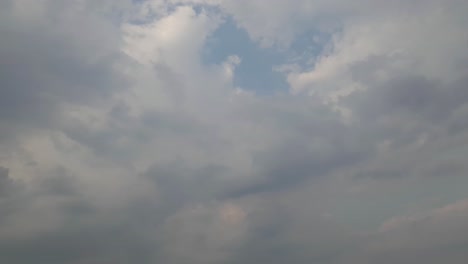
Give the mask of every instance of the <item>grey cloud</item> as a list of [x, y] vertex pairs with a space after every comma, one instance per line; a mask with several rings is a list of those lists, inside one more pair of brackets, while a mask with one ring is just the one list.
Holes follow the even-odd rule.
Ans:
[[[434, 162], [434, 156], [442, 156], [440, 147], [449, 146], [463, 138], [466, 128], [464, 120], [464, 113], [468, 100], [468, 95], [465, 88], [468, 83], [465, 77], [461, 77], [454, 80], [443, 81], [426, 77], [408, 72], [404, 73], [387, 68], [393, 60], [398, 61], [400, 58], [374, 56], [365, 61], [357, 63], [351, 67], [355, 80], [368, 86], [367, 91], [358, 91], [349, 96], [342, 99], [343, 105], [349, 107], [354, 114], [359, 124], [367, 124], [362, 133], [368, 135], [374, 139], [376, 144], [385, 142], [389, 142], [386, 154], [370, 160], [367, 167], [356, 173], [356, 177], [388, 178], [411, 177], [417, 175], [460, 175], [464, 170], [458, 165], [451, 167], [459, 161], [454, 157]], [[383, 81], [374, 79], [379, 70], [387, 71], [388, 77]]]
[[[84, 196], [76, 181], [68, 176], [69, 172], [62, 168], [57, 168], [54, 174], [44, 179], [38, 179], [32, 188], [16, 188], [14, 194], [4, 199], [0, 198], [2, 215], [0, 222], [0, 261], [15, 263], [125, 263], [133, 261], [140, 261], [144, 263], [149, 263], [153, 260], [155, 240], [151, 237], [146, 237], [147, 233], [142, 233], [144, 228], [151, 228], [145, 222], [138, 220], [140, 216], [148, 216], [146, 212], [150, 207], [138, 208], [138, 201], [130, 204], [137, 209], [121, 207], [117, 212], [102, 212], [88, 197]], [[40, 223], [48, 220], [54, 223], [51, 230], [47, 223]], [[2, 174], [2, 188], [4, 178]]]
[[222, 194], [222, 190], [227, 182], [227, 180], [223, 180], [223, 175], [229, 173], [228, 169], [220, 166], [212, 165], [208, 165], [201, 168], [191, 168], [185, 164], [183, 160], [179, 160], [170, 164], [162, 165], [156, 165], [144, 174], [153, 180], [162, 193], [165, 204], [169, 206], [172, 210], [177, 209], [189, 202], [206, 202], [211, 200]]
[[[143, 236], [133, 234], [132, 230], [128, 230], [124, 224], [109, 223], [92, 226], [82, 226], [76, 227], [68, 226], [61, 228], [57, 228], [55, 232], [44, 235], [36, 238], [18, 242], [10, 241], [0, 241], [1, 249], [0, 248], [1, 255], [0, 260], [7, 262], [22, 263], [127, 263], [133, 261], [139, 261], [143, 263], [149, 263], [152, 254], [151, 241], [145, 241]], [[23, 253], [28, 251], [28, 255]]]
[[[451, 115], [453, 111], [466, 103], [468, 96], [466, 89], [467, 82], [467, 78], [463, 76], [453, 79], [443, 81], [429, 77], [398, 69], [394, 65], [400, 63], [406, 59], [399, 56], [371, 56], [365, 60], [353, 64], [350, 68], [353, 79], [364, 84], [370, 88], [364, 93], [356, 93], [348, 99], [354, 110], [358, 111], [358, 116], [365, 116], [372, 115], [368, 118], [375, 118], [381, 116], [399, 114], [403, 115], [408, 114], [415, 118], [424, 118], [433, 121], [439, 121], [445, 119]], [[387, 76], [383, 81], [377, 80], [378, 71], [384, 71]], [[378, 108], [379, 112], [371, 111]]]
[[8, 195], [13, 191], [12, 188], [14, 184], [12, 180], [9, 176], [9, 171], [7, 168], [3, 167], [0, 166], [0, 197], [3, 197]]
[[[119, 53], [119, 27], [98, 14], [107, 1], [95, 5], [88, 1], [84, 12], [63, 21], [62, 27], [52, 25], [47, 17], [35, 23], [16, 20], [5, 11], [1, 11], [0, 39], [0, 146], [15, 145], [14, 151], [1, 153], [0, 162], [10, 162], [17, 171], [0, 166], [0, 262], [25, 264], [34, 263], [96, 264], [109, 263], [329, 263], [431, 263], [442, 262], [457, 264], [466, 259], [466, 209], [462, 203], [429, 213], [427, 217], [407, 217], [383, 232], [369, 228], [362, 232], [352, 226], [352, 219], [372, 218], [372, 208], [364, 215], [353, 208], [354, 192], [365, 201], [382, 199], [380, 191], [387, 188], [386, 179], [394, 180], [390, 188], [397, 188], [413, 179], [415, 185], [428, 178], [447, 179], [447, 185], [465, 176], [467, 98], [466, 77], [446, 81], [410, 72], [400, 72], [391, 68], [394, 57], [376, 56], [351, 66], [353, 80], [365, 84], [370, 89], [342, 98], [340, 103], [351, 110], [355, 118], [348, 122], [337, 112], [314, 96], [273, 95], [251, 99], [212, 98], [224, 109], [206, 108], [218, 115], [206, 116], [184, 104], [191, 80], [161, 64], [148, 70], [159, 81], [145, 83], [148, 89], [160, 89], [172, 94], [176, 109], [168, 111], [140, 108], [137, 114], [132, 113], [132, 105], [125, 100], [114, 102], [113, 95], [132, 86], [113, 66], [120, 63], [138, 68]], [[66, 117], [61, 112], [64, 104], [99, 108], [103, 101], [110, 105], [102, 116], [104, 125]], [[27, 136], [20, 144], [13, 140], [19, 133], [40, 128], [53, 132], [29, 144]], [[24, 169], [17, 153], [38, 147], [36, 165]], [[49, 0], [46, 13], [56, 19], [56, 14], [68, 5]], [[230, 205], [234, 208], [225, 212], [227, 218], [238, 213], [242, 215], [237, 223], [224, 223], [222, 209]], [[381, 83], [376, 76], [378, 70], [385, 70], [391, 78]], [[81, 148], [82, 152], [60, 141], [59, 135]], [[356, 214], [340, 218], [342, 210]], [[375, 189], [353, 188], [361, 184]], [[141, 191], [133, 185], [144, 185], [147, 189]]]
[[280, 193], [266, 193], [260, 196], [247, 198], [244, 202], [254, 208], [249, 214], [249, 227], [247, 236], [234, 256], [228, 263], [256, 263], [260, 262], [281, 263], [287, 262], [306, 263], [313, 261], [317, 263], [333, 263], [342, 254], [352, 246], [352, 241], [356, 242], [361, 239], [352, 235], [340, 225], [324, 217], [308, 198], [304, 196], [299, 199], [293, 197], [295, 192], [288, 191]]
[[[156, 164], [144, 174], [155, 181], [166, 194], [170, 195], [172, 201], [179, 200], [181, 204], [187, 201], [194, 201], [214, 199], [236, 199], [251, 195], [289, 190], [316, 178], [325, 178], [334, 172], [359, 163], [370, 157], [375, 151], [372, 145], [367, 142], [365, 138], [354, 131], [354, 127], [341, 123], [338, 115], [328, 110], [325, 106], [318, 104], [306, 110], [311, 112], [298, 112], [294, 105], [294, 101], [275, 105], [275, 101], [265, 100], [263, 107], [253, 106], [247, 106], [236, 113], [236, 118], [244, 118], [248, 122], [254, 122], [263, 124], [265, 133], [270, 130], [275, 132], [275, 143], [262, 150], [253, 151], [247, 154], [252, 162], [252, 172], [246, 172], [239, 168], [234, 168], [209, 162], [204, 165], [194, 167], [188, 164], [187, 160], [181, 159], [169, 164]], [[145, 119], [145, 125], [149, 126], [154, 133], [160, 133], [167, 130], [175, 137], [181, 136], [189, 138], [201, 148], [209, 149], [213, 145], [222, 145], [223, 141], [218, 139], [216, 131], [188, 119], [178, 120], [176, 116], [171, 116], [170, 123], [167, 117], [157, 115], [150, 119]], [[247, 136], [247, 140], [256, 140]], [[234, 122], [231, 127], [237, 128]], [[229, 148], [230, 141], [225, 147]], [[230, 151], [223, 148], [221, 151]], [[245, 113], [248, 117], [243, 117]]]
[[[304, 143], [290, 142], [286, 141], [284, 145], [270, 149], [264, 152], [255, 154], [253, 158], [255, 162], [257, 181], [230, 194], [230, 196], [235, 197], [266, 192], [279, 191], [286, 190], [307, 182], [311, 179], [325, 177], [334, 171], [342, 169], [357, 163], [365, 159], [370, 153], [357, 149], [346, 149], [346, 146], [339, 144], [332, 144], [334, 148], [330, 149], [319, 147], [307, 147]], [[326, 140], [319, 137], [318, 141]]]
[[[26, 22], [17, 17], [12, 9], [2, 10], [2, 16], [0, 30], [2, 36], [0, 51], [0, 78], [1, 82], [0, 115], [0, 121], [3, 127], [8, 127], [11, 132], [2, 129], [1, 137], [13, 136], [18, 129], [45, 128], [51, 126], [60, 116], [60, 112], [64, 103], [77, 104], [95, 104], [101, 102], [112, 93], [124, 87], [126, 81], [112, 67], [124, 59], [118, 53], [118, 38], [106, 21], [85, 13], [76, 13], [74, 18], [57, 17], [61, 13], [67, 11], [67, 7], [58, 5], [56, 13], [51, 14], [49, 20], [55, 18], [58, 22], [43, 20]], [[86, 19], [94, 24], [94, 30], [102, 30], [102, 32], [86, 30], [86, 23], [80, 23]], [[92, 45], [89, 38], [94, 38]], [[113, 44], [108, 43], [113, 38]]]
[[450, 180], [451, 179], [463, 178], [467, 168], [466, 163], [463, 158], [464, 153], [457, 154], [453, 154], [442, 149], [436, 144], [432, 145], [428, 143], [428, 146], [415, 149], [409, 149], [405, 151], [396, 151], [391, 155], [386, 156], [369, 160], [365, 166], [354, 168], [351, 172], [357, 180], [376, 179], [384, 180], [399, 179], [403, 180], [408, 178], [417, 179], [421, 179], [434, 178]]
[[362, 251], [360, 257], [351, 257], [343, 262], [359, 263], [358, 262], [366, 261], [386, 263], [392, 263], [395, 261], [402, 263], [412, 263], [416, 262], [431, 263], [437, 263], [444, 261], [451, 263], [463, 263], [467, 256], [466, 250], [467, 242], [464, 232], [459, 232], [466, 229], [466, 221], [467, 213], [466, 200], [462, 200], [457, 202], [432, 211], [424, 215], [416, 215], [394, 219], [389, 222], [380, 233], [369, 239], [368, 243]]

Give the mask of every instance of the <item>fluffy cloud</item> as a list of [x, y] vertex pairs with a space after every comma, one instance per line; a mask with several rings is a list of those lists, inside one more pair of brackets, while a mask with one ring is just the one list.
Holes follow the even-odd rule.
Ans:
[[[465, 263], [467, 248], [466, 164], [468, 112], [466, 32], [465, 3], [458, 1], [324, 1], [259, 1], [203, 0], [99, 1], [9, 0], [0, 4], [0, 262], [17, 263], [266, 263], [376, 263]], [[219, 63], [207, 63], [203, 58], [207, 42], [225, 22], [233, 20], [259, 47], [285, 55], [303, 35], [325, 36], [321, 53], [305, 53], [302, 64], [289, 57], [271, 69], [280, 69], [290, 86], [288, 92], [260, 95], [235, 86], [236, 66], [243, 63], [241, 54], [229, 54]]]

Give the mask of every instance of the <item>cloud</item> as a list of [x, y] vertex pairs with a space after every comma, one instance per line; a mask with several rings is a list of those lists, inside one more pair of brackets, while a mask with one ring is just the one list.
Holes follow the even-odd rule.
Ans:
[[[382, 225], [381, 229], [382, 233], [376, 242], [370, 247], [376, 252], [372, 259], [374, 261], [382, 261], [385, 263], [392, 261], [400, 261], [403, 263], [411, 263], [411, 261], [422, 261], [426, 263], [436, 263], [443, 259], [451, 263], [462, 263], [466, 256], [466, 252], [464, 248], [466, 245], [466, 238], [459, 231], [466, 228], [467, 206], [466, 200], [462, 200], [434, 210], [422, 216], [413, 216], [390, 219]], [[448, 255], [443, 255], [444, 250]], [[390, 259], [384, 260], [390, 256]]]
[[[197, 0], [99, 1], [11, 0], [0, 3], [0, 262], [13, 263], [259, 263], [391, 263], [463, 263], [466, 258], [466, 174], [468, 94], [466, 88], [467, 61], [464, 4], [459, 1], [335, 1], [265, 1]], [[216, 63], [203, 61], [206, 44], [220, 26], [233, 22], [260, 48], [281, 54], [282, 65], [271, 65], [271, 69], [281, 69], [290, 90], [260, 94], [235, 86], [236, 67], [249, 61], [233, 53]], [[299, 63], [287, 54], [298, 54], [294, 44], [306, 35], [327, 36], [316, 53], [305, 52]], [[249, 78], [263, 78], [253, 72]]]
[[[117, 31], [108, 20], [101, 17], [94, 12], [88, 9], [73, 11], [76, 6], [58, 5], [53, 5], [51, 1], [32, 2], [28, 1], [13, 1], [11, 9], [4, 9], [2, 13], [1, 34], [5, 36], [0, 49], [2, 89], [2, 96], [0, 100], [0, 121], [6, 129], [2, 129], [1, 138], [13, 136], [20, 131], [31, 130], [37, 127], [46, 128], [55, 123], [60, 116], [64, 104], [100, 104], [103, 98], [109, 96], [112, 90], [122, 88], [126, 80], [115, 67], [120, 59]], [[91, 26], [94, 30], [86, 30]], [[67, 12], [74, 15], [66, 16]], [[47, 12], [53, 12], [49, 17]]]

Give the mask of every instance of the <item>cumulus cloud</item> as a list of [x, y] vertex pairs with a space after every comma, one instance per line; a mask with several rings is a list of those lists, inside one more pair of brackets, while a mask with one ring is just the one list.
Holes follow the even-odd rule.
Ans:
[[[468, 135], [467, 45], [465, 3], [458, 1], [325, 1], [317, 0], [271, 1], [191, 0], [103, 1], [11, 0], [0, 2], [0, 263], [64, 263], [68, 264], [109, 263], [382, 263], [465, 263], [467, 256], [466, 156]], [[236, 84], [236, 67], [245, 63], [241, 54], [229, 53], [220, 62], [208, 63], [204, 58], [209, 41], [227, 21], [234, 23], [250, 37], [251, 45], [282, 55], [284, 61], [276, 65], [289, 85], [288, 90], [259, 95]], [[323, 46], [318, 53], [304, 52], [300, 62], [288, 56], [303, 36], [310, 34]]]

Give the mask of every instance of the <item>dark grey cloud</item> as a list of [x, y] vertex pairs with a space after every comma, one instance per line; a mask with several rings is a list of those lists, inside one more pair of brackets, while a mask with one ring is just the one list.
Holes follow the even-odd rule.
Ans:
[[446, 82], [409, 72], [390, 72], [390, 76], [384, 81], [373, 80], [377, 72], [383, 70], [388, 70], [386, 64], [392, 63], [392, 58], [380, 58], [372, 57], [367, 60], [358, 63], [351, 68], [356, 80], [369, 85], [369, 89], [365, 92], [359, 92], [346, 99], [348, 104], [352, 104], [352, 108], [360, 118], [377, 119], [389, 116], [397, 116], [418, 121], [423, 121], [437, 123], [443, 121], [451, 116], [455, 110], [466, 104], [468, 97], [466, 86], [468, 81], [465, 76]]
[[[0, 91], [0, 121], [3, 128], [0, 137], [14, 136], [15, 132], [33, 128], [48, 128], [60, 118], [63, 105], [68, 104], [92, 105], [101, 103], [114, 92], [123, 89], [127, 81], [116, 71], [114, 66], [124, 59], [119, 53], [118, 48], [119, 37], [108, 21], [101, 19], [96, 15], [83, 12], [75, 13], [74, 17], [64, 17], [59, 15], [69, 11], [70, 7], [59, 5], [55, 6], [56, 10], [48, 16], [44, 13], [44, 19], [22, 17], [14, 11], [13, 7], [27, 5], [26, 2], [2, 11], [2, 16], [0, 30], [2, 37], [0, 48], [0, 78], [1, 82]], [[29, 7], [34, 16], [35, 8], [46, 12], [51, 11], [48, 1], [47, 6], [42, 10], [41, 5]], [[86, 28], [92, 25], [95, 29], [90, 31]]]
[[[312, 179], [325, 177], [334, 171], [342, 169], [357, 163], [366, 158], [369, 154], [360, 149], [346, 149], [345, 145], [326, 142], [324, 138], [315, 139], [324, 143], [329, 143], [335, 147], [331, 149], [322, 146], [316, 147], [308, 147], [304, 143], [286, 141], [283, 145], [258, 153], [253, 156], [256, 168], [256, 173], [255, 177], [259, 179], [229, 195], [233, 197], [240, 197], [246, 195], [286, 190], [307, 182]], [[343, 134], [341, 140], [343, 140], [346, 134]]]
[[0, 197], [4, 197], [9, 195], [13, 190], [12, 191], [13, 187], [14, 184], [12, 180], [9, 176], [9, 172], [8, 168], [2, 167], [0, 167]]
[[[468, 100], [468, 95], [465, 88], [468, 84], [467, 78], [463, 76], [447, 81], [443, 81], [408, 72], [393, 71], [387, 68], [392, 61], [392, 57], [370, 57], [369, 59], [355, 64], [351, 68], [356, 80], [369, 86], [367, 90], [357, 92], [343, 99], [343, 104], [351, 109], [360, 124], [365, 124], [364, 129], [360, 132], [375, 140], [375, 144], [387, 142], [389, 152], [385, 155], [379, 156], [367, 167], [356, 173], [356, 177], [387, 178], [411, 177], [417, 175], [428, 175], [443, 177], [448, 175], [463, 174], [459, 159], [453, 156], [437, 160], [436, 156], [445, 157], [443, 149], [448, 148], [465, 137], [466, 128], [464, 115]], [[388, 75], [384, 81], [375, 79], [376, 72], [386, 70]]]
[[[149, 223], [157, 217], [147, 212], [152, 207], [148, 204], [142, 208], [139, 201], [132, 202], [128, 207], [124, 206], [113, 212], [103, 212], [81, 192], [80, 186], [65, 168], [58, 168], [48, 178], [35, 180], [35, 184], [30, 188], [20, 188], [21, 182], [14, 183], [8, 177], [6, 169], [2, 168], [1, 187], [14, 192], [8, 196], [0, 198], [2, 215], [0, 222], [2, 226], [0, 230], [0, 262], [25, 263], [125, 263], [133, 261], [139, 261], [143, 263], [153, 263], [157, 241], [144, 230], [152, 227]], [[52, 227], [45, 223], [35, 221], [53, 221]], [[17, 225], [18, 221], [27, 225]], [[30, 231], [22, 230], [24, 228]]]

